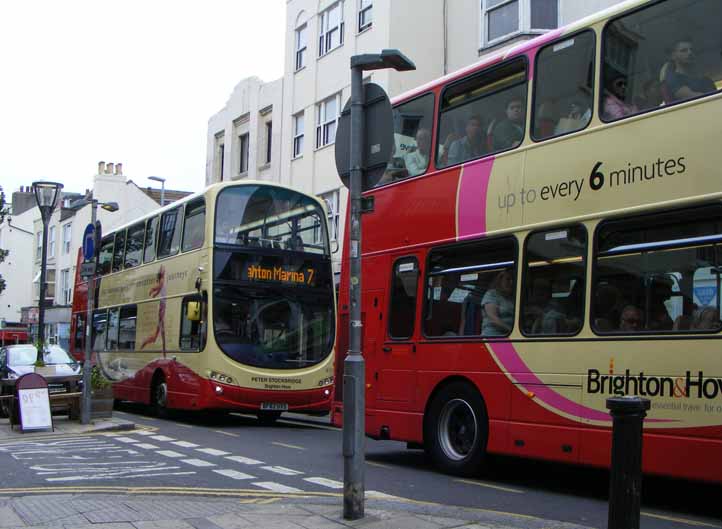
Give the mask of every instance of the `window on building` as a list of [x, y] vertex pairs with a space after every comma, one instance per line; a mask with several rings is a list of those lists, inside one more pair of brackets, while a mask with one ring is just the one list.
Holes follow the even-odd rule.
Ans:
[[185, 210], [185, 219], [183, 231], [182, 248], [183, 252], [199, 248], [203, 245], [205, 232], [205, 203], [203, 198], [186, 205]]
[[70, 305], [71, 303], [72, 294], [71, 273], [70, 269], [62, 269], [61, 272], [61, 304], [66, 305]]
[[53, 268], [48, 268], [46, 271], [46, 287], [45, 300], [54, 300], [56, 291], [55, 287], [56, 283], [56, 270]]
[[419, 270], [418, 260], [414, 257], [406, 257], [396, 261], [393, 266], [390, 304], [389, 311], [389, 336], [394, 339], [408, 339], [413, 335], [416, 310]]
[[596, 233], [591, 317], [593, 330], [599, 333], [620, 333], [624, 334], [690, 332], [718, 332], [721, 328], [719, 291], [722, 257], [722, 206], [715, 205], [660, 214], [640, 216], [606, 222], [599, 227]]
[[36, 234], [36, 260], [41, 260], [42, 256], [42, 231], [37, 233]]
[[360, 32], [367, 28], [371, 27], [373, 22], [372, 13], [373, 4], [372, 0], [360, 0], [359, 2], [358, 31]]
[[482, 24], [482, 45], [493, 45], [506, 39], [522, 33], [535, 33], [557, 28], [559, 22], [558, 18], [559, 0], [481, 0]]
[[249, 134], [245, 133], [239, 137], [239, 173], [242, 174], [248, 172], [249, 156], [249, 150], [250, 145]]
[[108, 320], [107, 310], [96, 310], [93, 314], [92, 339], [91, 339], [93, 351], [101, 351], [105, 350], [107, 333], [107, 318]]
[[464, 162], [494, 153], [516, 148], [523, 141], [525, 128], [527, 84], [527, 67], [524, 59], [516, 59], [491, 70], [473, 76], [450, 85], [442, 94], [436, 161], [438, 167], [444, 167]]
[[106, 237], [102, 240], [98, 255], [98, 260], [97, 271], [98, 275], [104, 275], [111, 272], [113, 256], [114, 242], [114, 234]]
[[506, 336], [512, 331], [515, 312], [515, 265], [517, 254], [516, 240], [510, 237], [500, 239], [477, 242], [438, 249], [431, 252], [426, 273], [424, 331], [426, 336], [432, 337], [455, 336]]
[[214, 138], [215, 140], [214, 172], [217, 181], [223, 181], [224, 177], [224, 158], [225, 154], [224, 137], [225, 131], [221, 131], [216, 133]]
[[143, 262], [146, 263], [153, 261], [155, 259], [157, 234], [158, 230], [159, 217], [153, 217], [147, 221], [146, 227], [144, 255]]
[[304, 24], [295, 29], [295, 70], [297, 71], [303, 68], [306, 62], [307, 42], [307, 33], [308, 31], [307, 24]]
[[[329, 231], [329, 236], [331, 241], [338, 240], [339, 228], [339, 220], [340, 216], [339, 209], [339, 197], [340, 193], [338, 189], [321, 195], [320, 198], [325, 202]], [[321, 239], [317, 237], [317, 241]]]
[[63, 225], [62, 232], [62, 253], [65, 255], [69, 254], [71, 250], [72, 228], [72, 223], [67, 224]]
[[157, 256], [160, 258], [168, 257], [177, 253], [180, 247], [181, 231], [180, 222], [179, 207], [164, 213], [161, 218]]
[[655, 3], [614, 20], [605, 26], [603, 41], [603, 62], [601, 70], [600, 116], [603, 121], [614, 121], [625, 117], [716, 92], [722, 87], [722, 62], [720, 58], [719, 22], [722, 18], [722, 3], [714, 0], [677, 0]]
[[123, 350], [134, 350], [135, 346], [137, 307], [134, 305], [120, 308], [118, 338], [118, 349]]
[[586, 128], [591, 119], [593, 103], [595, 51], [595, 38], [592, 30], [551, 44], [541, 50], [537, 57], [535, 73], [536, 80], [535, 85], [532, 137], [538, 141]]
[[48, 233], [48, 253], [47, 258], [55, 258], [56, 235], [56, 231], [55, 226], [50, 226]]
[[295, 158], [299, 157], [303, 154], [304, 134], [304, 112], [301, 112], [293, 116], [294, 137], [293, 138], [293, 157]]
[[266, 137], [266, 144], [265, 163], [270, 165], [272, 158], [272, 122], [268, 121], [265, 125]]
[[317, 120], [316, 137], [316, 148], [318, 148], [334, 143], [337, 126], [340, 113], [340, 93], [328, 98], [316, 105]]
[[320, 30], [319, 37], [319, 57], [324, 55], [343, 44], [344, 23], [343, 20], [343, 1], [338, 1], [322, 12], [319, 16], [319, 26]]
[[427, 94], [408, 102], [397, 106], [393, 110], [394, 132], [394, 150], [392, 158], [380, 179], [374, 183], [364, 178], [364, 184], [375, 187], [409, 177], [421, 175], [427, 170], [430, 158], [430, 152], [432, 145], [432, 129], [434, 117], [434, 94]]
[[113, 254], [112, 271], [115, 272], [122, 270], [124, 259], [125, 246], [126, 238], [126, 230], [121, 230], [116, 233], [115, 241], [115, 245]]
[[525, 246], [525, 262], [521, 308], [521, 330], [528, 335], [575, 335], [582, 327], [584, 316], [584, 301], [587, 242], [586, 229], [582, 226], [573, 226], [534, 233], [528, 237]]
[[145, 227], [145, 223], [142, 222], [128, 228], [128, 233], [126, 245], [124, 268], [130, 268], [140, 265], [142, 257], [144, 245]]

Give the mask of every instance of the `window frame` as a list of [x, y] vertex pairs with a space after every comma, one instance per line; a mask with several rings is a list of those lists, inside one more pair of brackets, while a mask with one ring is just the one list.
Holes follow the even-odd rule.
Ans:
[[[316, 104], [316, 150], [335, 144], [336, 135], [342, 111], [341, 104], [341, 91], [322, 100]], [[327, 115], [326, 106], [332, 99], [335, 100], [337, 113], [333, 120], [329, 120]], [[335, 124], [334, 137], [332, 141], [330, 140], [323, 144], [324, 134], [332, 123]], [[321, 109], [323, 109], [323, 122], [322, 120], [322, 114]]]
[[[514, 259], [514, 263], [511, 268], [515, 279], [514, 284], [515, 291], [513, 297], [515, 303], [514, 316], [510, 332], [502, 336], [486, 336], [482, 334], [476, 335], [436, 336], [429, 336], [426, 332], [424, 325], [421, 325], [421, 334], [424, 340], [444, 341], [448, 341], [449, 339], [471, 341], [508, 341], [516, 328], [519, 315], [519, 307], [516, 302], [520, 287], [519, 274], [519, 263], [520, 259], [519, 248], [519, 241], [518, 236], [514, 233], [495, 236], [488, 238], [481, 238], [432, 247], [428, 249], [424, 265], [423, 284], [425, 289], [430, 270], [429, 262], [434, 252], [448, 250], [474, 244], [478, 245], [483, 244], [487, 245], [496, 243], [500, 241], [508, 240], [512, 241]], [[421, 319], [423, 319], [427, 313], [427, 297], [424, 293], [421, 308]]]
[[[178, 339], [178, 348], [180, 352], [198, 353], [204, 350], [207, 342], [207, 332], [208, 328], [207, 313], [207, 297], [204, 293], [202, 299], [198, 299], [198, 295], [191, 295], [183, 297], [180, 304], [181, 310]], [[197, 348], [183, 348], [183, 342], [184, 336], [183, 332], [184, 328], [184, 322], [189, 321], [186, 317], [187, 309], [187, 304], [192, 301], [199, 301], [201, 304], [201, 319], [198, 323], [199, 329], [199, 340]]]
[[56, 226], [53, 225], [48, 228], [48, 249], [47, 258], [55, 258], [56, 236]]
[[[420, 279], [426, 275], [421, 272], [421, 263], [417, 255], [412, 254], [397, 257], [392, 260], [391, 272], [388, 285], [389, 299], [387, 309], [387, 316], [386, 334], [390, 340], [397, 342], [407, 342], [412, 340], [416, 332], [416, 325], [419, 306], [419, 293]], [[416, 290], [414, 304], [414, 308], [411, 325], [411, 331], [409, 335], [404, 337], [392, 335], [392, 325], [394, 282], [397, 265], [402, 261], [409, 262], [413, 260], [416, 265]]]
[[137, 347], [137, 343], [134, 336], [134, 342], [135, 346], [131, 349], [132, 348], [127, 348], [121, 347], [121, 339], [120, 334], [122, 327], [122, 321], [129, 319], [126, 312], [124, 319], [124, 311], [135, 310], [135, 319], [134, 334], [137, 332], [137, 318], [138, 312], [136, 304], [130, 304], [119, 307], [118, 322], [117, 351], [135, 351]]
[[[181, 249], [183, 224], [182, 221], [184, 217], [184, 212], [180, 213], [184, 206], [180, 205], [160, 213], [160, 219], [158, 227], [158, 233], [156, 245], [156, 260], [165, 259], [177, 255]], [[158, 253], [160, 248], [161, 240], [163, 216], [175, 211], [176, 215], [176, 224], [174, 228], [173, 237], [175, 234], [176, 230], [181, 230], [178, 242], [178, 246], [175, 252], [172, 251], [172, 245], [169, 249], [169, 253], [167, 255], [159, 256]], [[171, 246], [173, 241], [171, 237]]]
[[715, 96], [722, 94], [722, 90], [720, 87], [714, 92], [678, 101], [667, 102], [655, 108], [651, 108], [627, 115], [621, 118], [610, 120], [604, 120], [602, 111], [604, 91], [602, 90], [604, 82], [605, 55], [607, 35], [608, 30], [611, 25], [621, 19], [635, 14], [644, 10], [653, 8], [663, 3], [666, 0], [658, 0], [644, 5], [638, 6], [607, 20], [601, 29], [600, 50], [600, 54], [598, 62], [600, 69], [600, 74], [598, 82], [598, 92], [596, 101], [600, 108], [599, 118], [602, 123], [607, 125], [625, 121], [629, 119], [650, 113], [659, 111], [694, 101]]
[[[303, 152], [305, 132], [305, 110], [293, 115], [293, 155], [292, 159], [296, 159], [303, 156]], [[301, 123], [301, 133], [298, 135], [298, 123]]]
[[[538, 49], [534, 58], [534, 77], [532, 87], [531, 107], [528, 120], [529, 132], [529, 138], [535, 143], [539, 143], [581, 132], [589, 128], [594, 118], [595, 114], [594, 104], [597, 99], [595, 92], [599, 92], [599, 87], [597, 81], [597, 66], [599, 62], [597, 55], [597, 32], [592, 28], [585, 28], [572, 34], [560, 37]], [[570, 39], [574, 39], [587, 32], [591, 33], [593, 37], [593, 42], [594, 52], [592, 60], [592, 88], [593, 92], [590, 101], [590, 118], [584, 127], [573, 131], [570, 131], [540, 139], [535, 138], [534, 133], [534, 129], [537, 95], [537, 91], [539, 64], [539, 58], [542, 52], [550, 47]]]
[[[366, 13], [373, 10], [373, 0], [359, 0], [358, 13], [358, 22], [357, 29], [358, 33], [365, 31], [373, 26], [373, 17], [369, 22], [363, 23], [362, 21], [365, 19]], [[364, 5], [364, 2], [367, 2], [367, 5]]]
[[250, 147], [250, 135], [249, 131], [239, 135], [239, 144], [239, 174], [242, 175], [248, 173], [249, 169]]
[[[123, 269], [129, 269], [137, 267], [143, 264], [143, 260], [145, 249], [146, 223], [145, 220], [132, 225], [127, 228], [126, 233], [126, 246], [124, 254], [123, 263]], [[140, 257], [137, 264], [132, 265], [128, 266], [128, 242], [130, 238], [130, 234], [132, 229], [136, 229], [142, 224], [142, 240], [140, 252]]]
[[72, 222], [62, 225], [62, 254], [67, 255], [69, 254], [71, 249], [72, 235]]
[[[127, 240], [127, 229], [123, 228], [115, 232], [115, 241], [112, 260], [111, 263], [111, 273], [122, 271], [124, 266], [125, 258], [125, 252]], [[121, 233], [123, 241], [122, 244], [122, 249], [118, 249], [118, 240]], [[119, 262], [116, 266], [116, 257], [118, 257]], [[117, 256], [115, 253], [119, 251], [120, 252]]]
[[326, 217], [329, 228], [329, 237], [330, 241], [338, 241], [340, 216], [340, 188], [337, 188], [318, 195], [318, 198], [323, 201], [326, 206]]
[[[295, 40], [295, 67], [294, 72], [297, 72], [306, 67], [305, 59], [308, 48], [308, 23], [304, 22], [295, 28], [294, 32]], [[305, 43], [301, 47], [301, 36], [305, 36]]]
[[[560, 1], [557, 0], [557, 15], [556, 26], [553, 28], [533, 28], [531, 23], [532, 19], [532, 11], [531, 0], [503, 0], [499, 3], [490, 7], [487, 4], [489, 0], [480, 0], [480, 49], [484, 49], [494, 47], [522, 35], [539, 35], [560, 28], [562, 20], [561, 16]], [[489, 33], [488, 28], [488, 14], [505, 6], [513, 3], [517, 4], [518, 25], [516, 30], [493, 39], [488, 38]]]
[[272, 145], [273, 121], [266, 121], [265, 124], [266, 147], [265, 160], [265, 165], [270, 165], [272, 161]]
[[[184, 207], [183, 224], [180, 245], [180, 252], [183, 253], [189, 252], [203, 247], [205, 241], [206, 215], [207, 211], [205, 197], [202, 196], [197, 199], [186, 203]], [[198, 215], [203, 215], [204, 220], [203, 225], [203, 238], [199, 245], [191, 245], [187, 248], [185, 247], [187, 231], [186, 233], [187, 220]], [[194, 209], [200, 206], [202, 203], [202, 209]]]
[[[145, 264], [150, 263], [156, 260], [157, 256], [157, 248], [160, 218], [160, 215], [154, 215], [153, 217], [146, 219], [145, 226], [144, 242], [143, 253], [143, 258], [142, 263]], [[148, 249], [148, 244], [149, 240], [148, 235], [148, 230], [154, 220], [156, 222], [153, 239], [152, 243], [153, 255], [150, 259], [146, 259], [146, 253]]]
[[[708, 203], [691, 207], [668, 210], [660, 210], [652, 212], [637, 214], [632, 214], [621, 217], [606, 219], [599, 222], [595, 228], [593, 235], [593, 242], [591, 260], [591, 282], [589, 286], [593, 298], [596, 291], [595, 287], [599, 278], [599, 270], [597, 264], [599, 253], [599, 236], [601, 231], [609, 225], [617, 224], [621, 225], [626, 222], [643, 222], [648, 226], [654, 226], [652, 219], [680, 215], [689, 216], [698, 220], [702, 220], [702, 214], [700, 210], [722, 209], [720, 203]], [[642, 330], [633, 333], [616, 330], [610, 331], [599, 331], [593, 324], [595, 317], [594, 306], [590, 299], [589, 316], [589, 328], [594, 335], [600, 337], [621, 337], [627, 339], [659, 339], [660, 336], [691, 337], [702, 334], [707, 335], [722, 335], [722, 327], [718, 329], [704, 330], [695, 329], [686, 331], [674, 330]], [[687, 245], [679, 245], [672, 247], [676, 249], [693, 247], [698, 243], [692, 242]], [[718, 292], [718, 303], [722, 304], [719, 297], [721, 292]], [[722, 249], [722, 241], [720, 241], [717, 245]], [[719, 220], [722, 224], [722, 213]]]
[[[343, 46], [344, 42], [345, 21], [344, 20], [344, 0], [338, 0], [320, 12], [318, 16], [319, 20], [318, 26], [320, 31], [318, 37], [318, 57], [319, 59], [327, 55], [334, 50]], [[332, 10], [339, 8], [339, 18], [338, 25], [332, 27], [328, 27], [328, 16]], [[337, 29], [339, 32], [339, 45], [331, 47], [330, 37]]]
[[[543, 339], [551, 337], [573, 337], [579, 335], [584, 329], [588, 312], [587, 305], [592, 303], [587, 299], [589, 253], [591, 248], [587, 226], [580, 222], [553, 227], [548, 227], [532, 231], [527, 234], [523, 242], [521, 259], [522, 263], [520, 287], [519, 292], [519, 331], [525, 338], [534, 339]], [[522, 310], [525, 306], [527, 282], [528, 281], [527, 272], [529, 260], [527, 251], [529, 242], [532, 236], [536, 234], [567, 230], [575, 227], [581, 227], [585, 233], [586, 241], [585, 250], [582, 256], [583, 283], [583, 288], [582, 311], [580, 315], [581, 323], [577, 331], [572, 333], [534, 334], [525, 332], [522, 320]]]
[[[529, 86], [529, 58], [524, 54], [501, 62], [483, 70], [477, 71], [458, 79], [454, 80], [441, 88], [438, 104], [435, 100], [436, 121], [435, 128], [436, 142], [432, 134], [433, 158], [434, 162], [433, 166], [435, 171], [456, 167], [514, 150], [523, 146], [524, 142], [531, 135], [527, 135], [530, 114], [528, 106]], [[449, 164], [442, 167], [438, 166], [438, 157], [442, 115], [449, 111], [471, 103], [500, 93], [517, 85], [495, 90], [489, 93], [450, 107], [446, 109], [442, 109], [446, 92], [461, 84], [471, 80], [475, 77], [481, 77], [490, 74], [511, 64], [517, 61], [524, 64], [525, 81], [519, 85], [526, 84], [526, 91], [523, 100], [525, 105], [524, 128], [524, 133], [518, 145], [502, 150], [488, 152], [481, 156], [453, 164]], [[426, 174], [431, 166], [431, 161], [427, 169]]]
[[[115, 233], [110, 233], [102, 238], [99, 245], [97, 256], [97, 264], [98, 270], [97, 275], [101, 276], [113, 273], [113, 260], [115, 241]], [[105, 244], [110, 242], [112, 240], [109, 265], [107, 272], [103, 272], [100, 268], [101, 260], [100, 262], [101, 253], [102, 249]]]

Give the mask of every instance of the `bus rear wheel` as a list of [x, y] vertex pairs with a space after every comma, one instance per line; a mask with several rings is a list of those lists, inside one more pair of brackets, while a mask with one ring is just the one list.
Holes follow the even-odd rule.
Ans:
[[157, 417], [164, 418], [168, 416], [169, 412], [167, 405], [168, 399], [168, 387], [164, 375], [158, 375], [153, 381], [151, 400], [154, 413]]
[[484, 402], [476, 389], [468, 383], [455, 382], [443, 388], [435, 397], [430, 406], [424, 425], [424, 447], [436, 465], [443, 471], [452, 475], [469, 476], [478, 474], [485, 460], [488, 434], [488, 421]]
[[258, 419], [261, 424], [265, 426], [269, 426], [275, 424], [280, 417], [282, 413], [281, 411], [267, 411], [263, 410], [265, 411], [260, 411], [256, 413]]

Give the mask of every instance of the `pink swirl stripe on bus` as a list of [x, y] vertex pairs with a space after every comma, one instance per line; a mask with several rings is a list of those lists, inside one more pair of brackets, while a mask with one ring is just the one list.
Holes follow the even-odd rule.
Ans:
[[[557, 393], [551, 389], [529, 369], [511, 343], [507, 342], [499, 342], [486, 345], [492, 347], [504, 370], [514, 378], [525, 390], [534, 393], [535, 397], [549, 406], [571, 416], [594, 421], [611, 423], [611, 415], [607, 413], [577, 403]], [[651, 419], [647, 418], [645, 422], [665, 423], [678, 421], [670, 419]]]
[[458, 201], [458, 240], [479, 236], [486, 232], [487, 196], [489, 181], [495, 158], [490, 157], [482, 161], [463, 167], [460, 179]]

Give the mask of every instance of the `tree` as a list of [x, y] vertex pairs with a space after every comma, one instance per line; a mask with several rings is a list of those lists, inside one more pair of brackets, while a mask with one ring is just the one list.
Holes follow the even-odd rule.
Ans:
[[[6, 203], [5, 199], [5, 195], [3, 191], [2, 186], [0, 186], [0, 224], [2, 224], [5, 218], [9, 213]], [[9, 251], [5, 249], [0, 248], [0, 263], [2, 263], [8, 255]], [[0, 274], [0, 293], [4, 290], [6, 286], [6, 282]]]

